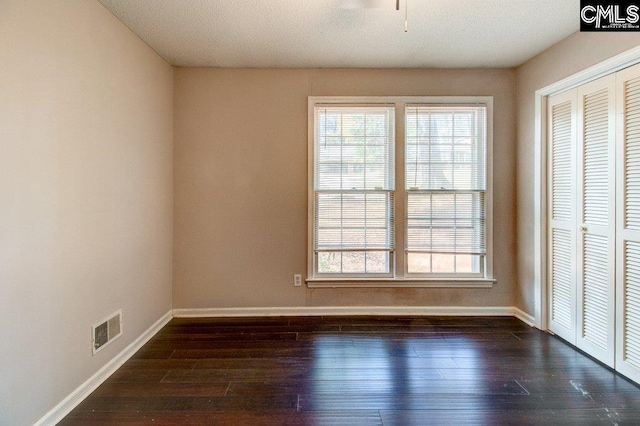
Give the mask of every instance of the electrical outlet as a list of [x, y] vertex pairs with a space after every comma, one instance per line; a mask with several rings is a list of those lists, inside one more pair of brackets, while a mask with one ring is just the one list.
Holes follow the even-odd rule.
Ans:
[[302, 285], [302, 275], [300, 274], [294, 274], [294, 286], [299, 287]]

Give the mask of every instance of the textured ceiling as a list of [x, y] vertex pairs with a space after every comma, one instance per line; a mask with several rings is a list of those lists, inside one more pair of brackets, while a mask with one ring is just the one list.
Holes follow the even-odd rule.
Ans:
[[414, 68], [453, 67], [512, 67], [520, 64], [579, 29], [579, 0], [408, 0], [408, 32], [404, 33], [405, 0], [400, 0], [400, 11], [395, 11], [395, 0], [98, 0], [173, 66], [280, 68]]

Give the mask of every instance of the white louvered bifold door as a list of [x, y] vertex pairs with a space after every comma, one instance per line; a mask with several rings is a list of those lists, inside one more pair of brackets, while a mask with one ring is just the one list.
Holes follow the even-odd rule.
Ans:
[[571, 343], [576, 344], [576, 249], [576, 198], [575, 194], [576, 172], [576, 151], [575, 147], [576, 133], [576, 91], [574, 90], [548, 98], [548, 127], [549, 158], [548, 171], [549, 193], [548, 206], [549, 230], [548, 238], [549, 246], [549, 315], [549, 330]]
[[616, 94], [618, 118], [616, 144], [617, 152], [616, 161], [617, 187], [616, 246], [617, 250], [616, 271], [616, 311], [617, 315], [616, 330], [616, 369], [636, 382], [640, 382], [640, 66], [635, 66], [617, 73]]
[[578, 101], [577, 126], [577, 184], [578, 192], [577, 269], [577, 336], [576, 346], [608, 365], [614, 367], [615, 343], [615, 140], [615, 75], [610, 75], [577, 88]]

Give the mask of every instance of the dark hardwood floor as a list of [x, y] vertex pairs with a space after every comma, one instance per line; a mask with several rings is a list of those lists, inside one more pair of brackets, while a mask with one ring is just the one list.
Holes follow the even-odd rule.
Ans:
[[536, 330], [513, 318], [386, 317], [285, 317], [275, 318], [174, 319], [132, 358], [59, 424], [66, 425], [146, 424], [151, 425], [331, 425], [526, 424], [640, 424], [640, 388], [550, 335]]

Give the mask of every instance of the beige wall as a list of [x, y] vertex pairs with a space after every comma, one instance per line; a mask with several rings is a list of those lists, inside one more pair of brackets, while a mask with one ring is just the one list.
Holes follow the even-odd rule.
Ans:
[[[174, 171], [175, 199], [174, 244], [174, 308], [372, 305], [403, 306], [407, 305], [512, 306], [515, 277], [515, 74], [512, 70], [271, 70], [177, 68], [175, 72]], [[495, 276], [499, 282], [492, 289], [309, 289], [292, 287], [292, 274], [306, 272], [307, 228], [307, 96], [355, 96], [394, 95], [494, 95], [494, 158]]]
[[517, 207], [518, 277], [516, 294], [518, 306], [530, 314], [534, 314], [534, 161], [534, 94], [536, 90], [558, 81], [640, 44], [640, 35], [636, 33], [576, 33], [517, 68], [517, 121], [518, 125], [517, 136]]
[[[81, 384], [171, 308], [322, 306], [353, 305], [411, 306], [518, 306], [533, 314], [533, 91], [639, 44], [639, 35], [577, 33], [515, 70], [289, 70], [173, 69], [94, 0], [0, 0], [0, 280], [0, 354], [0, 425], [31, 425]], [[494, 247], [496, 285], [491, 289], [319, 289], [293, 288], [292, 273], [306, 273], [307, 224], [307, 96], [347, 96], [402, 95], [494, 96]], [[93, 358], [90, 349], [90, 325], [122, 307], [125, 335]]]
[[[0, 424], [16, 426], [33, 424], [171, 309], [172, 249], [172, 68], [94, 0], [0, 0], [0, 313]], [[90, 336], [91, 324], [122, 307], [124, 319], [124, 336], [92, 358]]]

